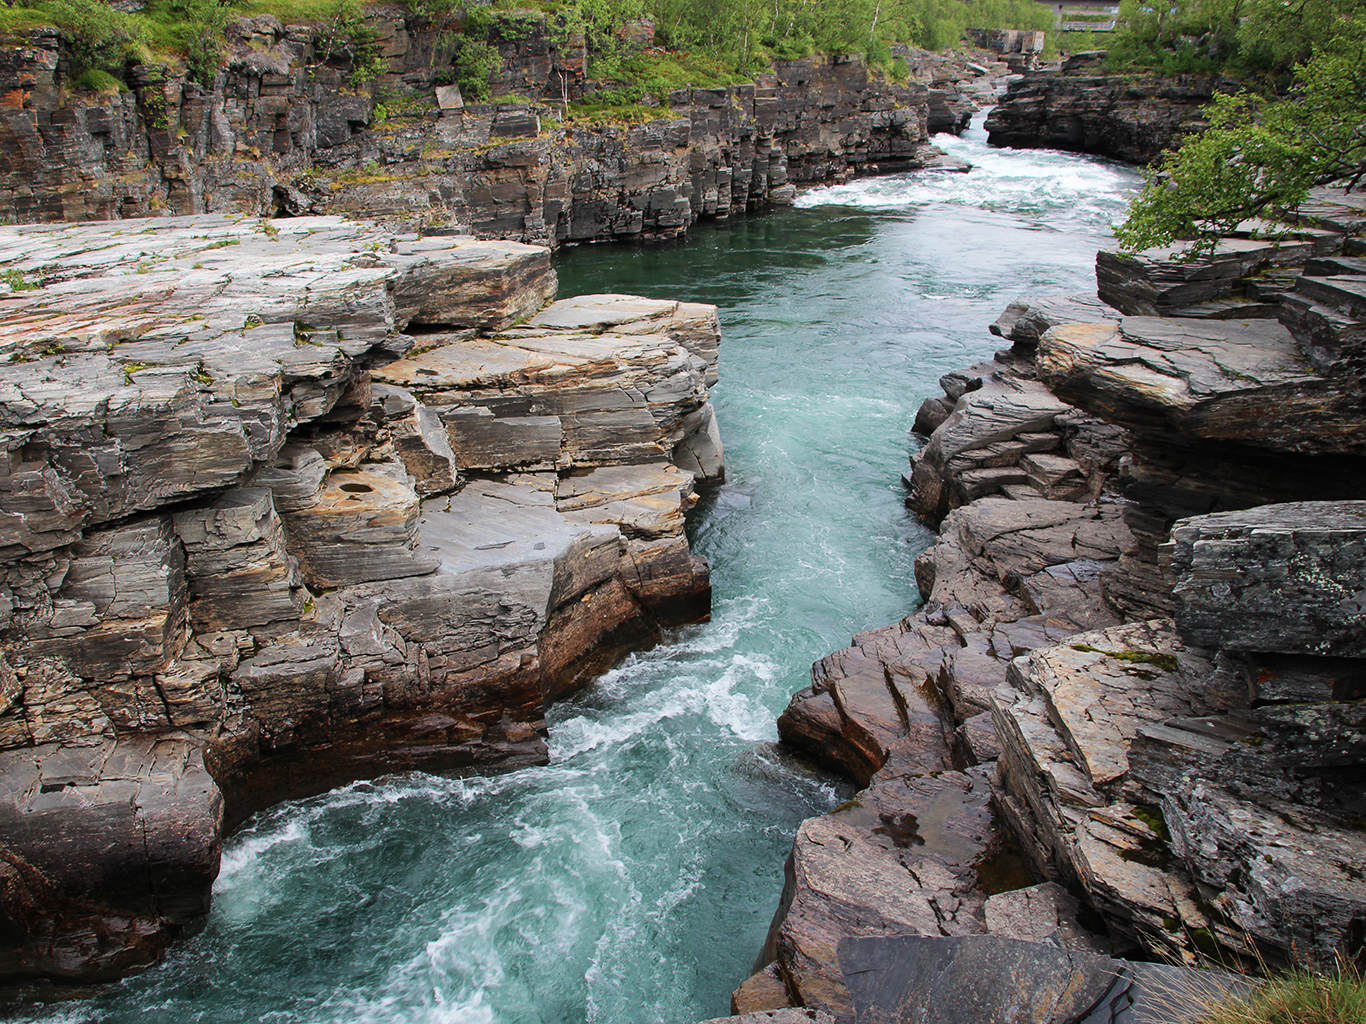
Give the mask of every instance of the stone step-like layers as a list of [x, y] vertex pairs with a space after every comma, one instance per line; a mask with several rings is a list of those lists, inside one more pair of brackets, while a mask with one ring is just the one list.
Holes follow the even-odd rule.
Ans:
[[[1076, 966], [1055, 949], [1110, 949], [1196, 964], [1209, 959], [1320, 968], [1362, 954], [1361, 711], [1353, 701], [1366, 689], [1358, 518], [1362, 486], [1358, 320], [1359, 244], [1336, 256], [1342, 231], [1361, 230], [1352, 210], [1317, 193], [1300, 238], [1278, 246], [1248, 238], [1228, 239], [1209, 261], [1181, 262], [1168, 252], [1098, 260], [1098, 280], [1127, 315], [1089, 299], [1014, 303], [992, 329], [1016, 343], [993, 361], [941, 379], [945, 396], [926, 400], [915, 424], [930, 440], [912, 459], [907, 503], [941, 530], [915, 567], [924, 607], [894, 626], [868, 632], [813, 666], [813, 686], [796, 694], [779, 723], [783, 743], [869, 788], [834, 815], [806, 823], [793, 850], [786, 890], [756, 974], [734, 994], [736, 1010], [775, 1007], [800, 998], [841, 1020], [909, 1019], [925, 1011], [967, 1021], [1014, 983], [973, 958], [998, 935], [1018, 939], [1050, 985]], [[889, 773], [925, 770], [938, 757], [945, 769], [985, 761], [993, 792], [991, 829], [1015, 842], [1026, 869], [1013, 878], [988, 861], [942, 878], [937, 894], [897, 880], [897, 856], [857, 837], [840, 819], [874, 807], [882, 837], [923, 824], [927, 803], [886, 788]], [[931, 932], [907, 912], [898, 939], [853, 894], [867, 878], [946, 911]], [[1034, 920], [1023, 883], [1054, 878], [1083, 898], [1083, 908], [1052, 902]], [[1050, 998], [1036, 1019], [1074, 1024], [1078, 1016]], [[1125, 1020], [1142, 986], [1095, 1012]], [[1204, 969], [1161, 980], [1165, 993], [1212, 975]], [[936, 792], [960, 811], [968, 805], [950, 786]], [[991, 906], [1007, 895], [1020, 904], [1007, 914]], [[929, 994], [946, 977], [954, 986], [936, 1001]], [[1013, 891], [982, 898], [1001, 883]]]
[[[203, 217], [115, 225], [0, 230], [0, 257], [43, 286], [0, 296], [11, 316], [1, 324], [0, 427], [10, 454], [0, 465], [0, 778], [0, 817], [25, 828], [0, 827], [7, 882], [0, 906], [18, 927], [0, 953], [5, 975], [111, 976], [147, 963], [206, 907], [223, 828], [264, 803], [395, 770], [530, 764], [546, 759], [544, 708], [671, 624], [709, 614], [709, 567], [689, 550], [683, 523], [698, 479], [721, 480], [725, 461], [708, 399], [720, 339], [714, 307], [609, 295], [544, 305], [556, 287], [545, 250], [514, 243], [405, 238], [330, 217], [258, 224]], [[553, 422], [534, 459], [514, 444], [471, 446], [463, 424], [478, 414], [508, 426]], [[26, 783], [25, 765], [84, 763], [80, 779]], [[107, 817], [115, 844], [74, 857]], [[181, 771], [156, 767], [173, 740]], [[183, 841], [157, 839], [152, 814]], [[81, 878], [131, 880], [82, 888]], [[86, 753], [116, 750], [92, 767]]]

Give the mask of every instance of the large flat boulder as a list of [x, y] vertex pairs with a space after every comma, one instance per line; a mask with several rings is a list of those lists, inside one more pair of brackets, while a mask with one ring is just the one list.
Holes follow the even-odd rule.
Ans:
[[1342, 381], [1317, 374], [1306, 363], [1292, 334], [1276, 321], [1199, 321], [1127, 316], [1118, 323], [1065, 325], [1051, 330], [1040, 342], [1038, 365], [1042, 381], [1082, 407], [1138, 431], [1154, 433], [1173, 428], [1188, 437], [1243, 444], [1275, 451], [1319, 454], [1359, 452], [1366, 443], [1366, 431], [1357, 412], [1359, 399]]

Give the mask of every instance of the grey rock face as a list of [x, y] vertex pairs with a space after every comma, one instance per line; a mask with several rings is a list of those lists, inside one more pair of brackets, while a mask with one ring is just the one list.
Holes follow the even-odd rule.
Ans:
[[1200, 110], [1216, 92], [1237, 88], [1235, 83], [1199, 76], [1173, 78], [1085, 73], [1069, 74], [1043, 70], [1029, 72], [1012, 82], [986, 122], [990, 144], [999, 146], [1051, 148], [1099, 154], [1135, 164], [1155, 161], [1163, 150], [1175, 146], [1183, 136], [1204, 128]]
[[988, 936], [944, 939], [907, 937], [846, 939], [839, 946], [840, 963], [850, 984], [860, 1024], [927, 1024], [941, 1022], [984, 1024], [1118, 1024], [1123, 1021], [1182, 1024], [1201, 1019], [1209, 1007], [1232, 995], [1244, 995], [1251, 987], [1244, 979], [1218, 971], [1201, 971], [1124, 960]]
[[[847, 57], [781, 61], [751, 83], [713, 89], [688, 87], [656, 98], [671, 116], [624, 127], [560, 126], [564, 103], [580, 101], [589, 87], [585, 44], [566, 42], [541, 18], [489, 30], [502, 59], [493, 88], [495, 95], [520, 97], [517, 103], [467, 103], [457, 90], [435, 84], [441, 27], [393, 11], [373, 11], [369, 22], [382, 48], [383, 72], [360, 93], [350, 85], [354, 48], [319, 50], [324, 28], [248, 29], [228, 39], [225, 70], [208, 89], [186, 80], [179, 68], [144, 66], [130, 76], [133, 90], [112, 96], [94, 96], [64, 79], [58, 33], [40, 29], [0, 53], [0, 91], [23, 98], [23, 105], [0, 120], [1, 222], [36, 222], [215, 213], [248, 216], [334, 214], [543, 244], [624, 237], [676, 237], [701, 217], [724, 218], [754, 208], [791, 204], [798, 182], [841, 180], [853, 174], [948, 166], [964, 170], [928, 143], [927, 122], [934, 115], [936, 132], [975, 109], [967, 94], [980, 79], [988, 95], [1001, 69], [977, 69], [935, 54], [911, 54], [912, 81], [895, 83]], [[466, 326], [481, 317], [481, 297], [510, 283], [494, 266], [463, 295], [404, 290], [420, 320]], [[375, 118], [381, 95], [394, 115], [380, 125]]]
[[1180, 520], [1173, 529], [1171, 543], [1163, 550], [1167, 565], [1176, 580], [1174, 592], [1180, 603], [1178, 626], [1193, 642], [1226, 650], [1366, 658], [1366, 501], [1335, 503], [1292, 503]]
[[1086, 409], [1137, 431], [1157, 432], [1166, 424], [1188, 437], [1243, 444], [1280, 451], [1332, 454], [1361, 451], [1366, 431], [1355, 414], [1360, 395], [1344, 381], [1319, 375], [1308, 368], [1292, 335], [1276, 321], [1197, 321], [1151, 317], [1125, 317], [1117, 324], [1075, 324], [1052, 329], [1040, 342], [1038, 365], [1042, 381]]

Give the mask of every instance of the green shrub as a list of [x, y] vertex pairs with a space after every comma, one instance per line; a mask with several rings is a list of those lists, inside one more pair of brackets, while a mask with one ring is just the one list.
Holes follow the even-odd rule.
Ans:
[[122, 69], [128, 47], [140, 38], [139, 26], [133, 16], [116, 11], [100, 0], [47, 0], [33, 6], [49, 17], [62, 33], [70, 61], [68, 76], [77, 79], [92, 70], [111, 72]]
[[464, 99], [479, 102], [489, 99], [491, 82], [502, 66], [502, 59], [498, 49], [483, 39], [464, 37], [451, 62], [454, 83], [458, 85]]
[[79, 89], [83, 89], [102, 94], [110, 94], [123, 91], [127, 88], [120, 80], [107, 72], [97, 69], [90, 69], [85, 72], [74, 81], [74, 86]]

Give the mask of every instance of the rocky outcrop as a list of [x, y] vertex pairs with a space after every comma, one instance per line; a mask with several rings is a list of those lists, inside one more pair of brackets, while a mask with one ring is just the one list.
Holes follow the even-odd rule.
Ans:
[[[845, 807], [798, 830], [782, 900], [755, 975], [735, 993], [736, 1009], [789, 1004], [818, 1008], [843, 1021], [939, 1020], [1120, 1020], [1131, 1008], [1101, 993], [1073, 1012], [1051, 994], [1088, 956], [1126, 954], [1194, 965], [1235, 960], [1319, 967], [1362, 955], [1366, 897], [1357, 867], [1363, 860], [1359, 694], [1366, 693], [1362, 585], [1363, 461], [1360, 338], [1358, 208], [1321, 191], [1288, 245], [1233, 238], [1205, 261], [1182, 262], [1161, 251], [1126, 258], [1136, 271], [1117, 287], [1112, 255], [1097, 259], [1102, 296], [1015, 302], [992, 329], [1016, 343], [993, 361], [943, 378], [944, 397], [926, 400], [916, 422], [929, 436], [906, 478], [909, 504], [940, 531], [915, 568], [924, 607], [819, 662], [778, 723], [783, 743], [867, 788]], [[1170, 1013], [1194, 1012], [1228, 981], [1203, 969], [1160, 983], [1162, 993], [1195, 986]], [[1181, 309], [1182, 318], [1121, 313], [1130, 300]]]
[[683, 523], [697, 483], [722, 479], [724, 458], [709, 400], [719, 341], [715, 307], [611, 295], [556, 301], [547, 250], [508, 242], [404, 237], [336, 217], [262, 221], [210, 217], [0, 230], [7, 289], [0, 297], [0, 441], [0, 880], [0, 975], [108, 979], [147, 963], [206, 910], [225, 827], [264, 803], [395, 770], [525, 765], [546, 760], [544, 708], [670, 623], [704, 620], [710, 608], [708, 565], [689, 551]]
[[894, 59], [903, 62], [911, 80], [928, 88], [926, 129], [929, 134], [944, 133], [961, 134], [967, 127], [972, 115], [996, 102], [1010, 72], [1009, 57], [993, 52], [941, 53], [895, 44], [892, 49]]
[[70, 90], [56, 32], [36, 29], [0, 63], [0, 91], [10, 98], [0, 117], [0, 222], [65, 221], [174, 214], [231, 213], [254, 217], [354, 213], [412, 230], [466, 230], [482, 236], [541, 243], [680, 234], [695, 220], [792, 202], [796, 184], [944, 164], [944, 155], [926, 143], [929, 97], [954, 79], [937, 67], [901, 84], [873, 75], [853, 57], [780, 62], [750, 85], [679, 90], [656, 98], [657, 120], [616, 124], [564, 119], [569, 101], [582, 99], [588, 87], [584, 50], [554, 39], [541, 16], [509, 15], [517, 24], [489, 30], [505, 59], [495, 90], [505, 103], [465, 103], [455, 87], [438, 85], [450, 71], [446, 37], [422, 19], [405, 20], [391, 11], [373, 17], [383, 72], [363, 89], [353, 86], [355, 48], [335, 45], [327, 26], [285, 25], [270, 15], [235, 20], [229, 27], [230, 54], [211, 84], [201, 85], [163, 67], [141, 66], [130, 74], [130, 91], [105, 96]]
[[1072, 60], [1059, 69], [1031, 70], [1011, 83], [985, 122], [991, 145], [1024, 148], [1048, 148], [1095, 154], [1140, 165], [1155, 162], [1163, 152], [1206, 127], [1201, 110], [1216, 93], [1235, 91], [1237, 82], [1216, 77], [1191, 75], [1160, 77], [1149, 74], [1105, 74], [1093, 60]]

